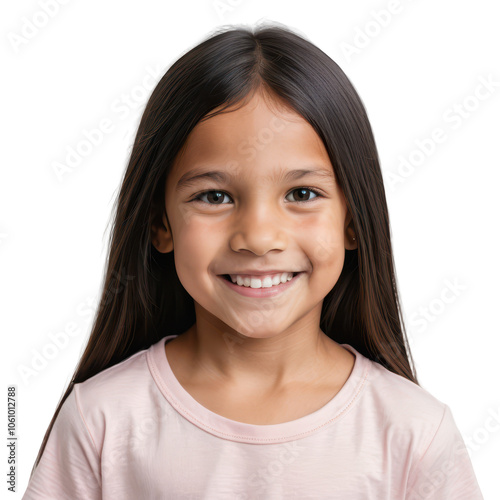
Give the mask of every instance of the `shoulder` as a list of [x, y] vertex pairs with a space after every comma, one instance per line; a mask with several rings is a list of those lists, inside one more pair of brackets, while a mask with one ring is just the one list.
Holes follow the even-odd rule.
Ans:
[[379, 413], [392, 430], [401, 432], [418, 441], [424, 446], [430, 442], [440, 425], [446, 413], [449, 409], [447, 405], [436, 397], [423, 387], [414, 383], [406, 378], [391, 371], [375, 361], [369, 361], [371, 368], [367, 390], [370, 395], [374, 411]]
[[150, 374], [147, 359], [147, 348], [106, 369], [83, 382], [75, 384], [73, 388], [75, 406], [84, 425], [96, 443], [96, 447], [100, 450], [105, 439], [120, 436], [139, 421], [146, 414], [151, 411], [151, 394], [155, 392], [152, 387], [154, 382]]
[[141, 350], [122, 361], [102, 371], [83, 382], [76, 384], [79, 401], [87, 406], [87, 403], [92, 403], [92, 405], [103, 404], [118, 406], [126, 405], [135, 392], [144, 387], [144, 383], [149, 375], [146, 358], [147, 350]]
[[364, 358], [368, 364], [369, 374], [361, 408], [365, 417], [373, 420], [367, 425], [380, 434], [379, 438], [390, 447], [399, 458], [404, 457], [407, 461], [413, 478], [417, 477], [415, 472], [417, 465], [425, 470], [433, 467], [433, 462], [451, 462], [472, 477], [471, 468], [463, 438], [455, 422], [451, 408], [424, 388], [401, 376], [392, 372], [378, 363]]
[[440, 420], [444, 413], [446, 405], [423, 387], [414, 383], [406, 378], [391, 371], [375, 361], [367, 360], [370, 365], [370, 375], [368, 379], [368, 389], [380, 409], [389, 412], [396, 417], [400, 417], [403, 421], [411, 421], [415, 418], [420, 420], [423, 419]]
[[396, 425], [409, 426], [416, 424], [430, 421], [436, 424], [442, 419], [447, 405], [438, 399], [422, 386], [418, 385], [404, 377], [393, 372], [377, 362], [366, 357], [347, 344], [341, 344], [355, 354], [356, 358], [355, 372], [364, 382], [357, 401], [363, 408], [367, 415], [382, 415], [386, 422], [390, 422]]
[[376, 438], [380, 447], [390, 450], [393, 455], [394, 463], [403, 463], [405, 471], [407, 498], [414, 500], [424, 498], [434, 499], [453, 498], [483, 499], [481, 494], [464, 440], [457, 426], [449, 406], [434, 396], [424, 388], [399, 375], [395, 374], [378, 363], [364, 358], [368, 371], [367, 383], [359, 408], [368, 427]]
[[366, 383], [358, 402], [358, 409], [369, 428], [380, 433], [381, 438], [390, 440], [400, 445], [396, 448], [405, 447], [409, 452], [410, 448], [416, 456], [420, 456], [433, 439], [439, 429], [443, 430], [444, 426], [453, 427], [456, 431], [449, 407], [423, 387], [418, 385], [404, 377], [389, 370], [379, 363], [362, 356], [362, 363], [367, 373]]

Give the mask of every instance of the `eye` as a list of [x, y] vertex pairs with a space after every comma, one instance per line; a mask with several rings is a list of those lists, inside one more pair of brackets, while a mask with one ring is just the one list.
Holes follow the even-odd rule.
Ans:
[[[206, 191], [199, 194], [192, 200], [190, 201], [200, 201], [206, 203], [210, 205], [216, 205], [225, 204], [219, 201], [223, 200], [224, 196], [229, 196], [225, 193], [221, 191], [211, 190], [213, 191]], [[204, 197], [207, 196], [209, 201], [208, 203], [201, 199]], [[210, 200], [215, 201], [215, 203], [211, 203]]]
[[[210, 205], [217, 205], [228, 204], [226, 203], [221, 203], [225, 196], [229, 197], [228, 194], [222, 191], [214, 190], [210, 190], [201, 193], [191, 200], [192, 202], [197, 201]], [[287, 195], [287, 197], [297, 191], [300, 193], [298, 197], [302, 199], [295, 200], [288, 200], [294, 202], [307, 202], [318, 197], [323, 196], [316, 190], [311, 188], [303, 187], [292, 189], [292, 191]], [[308, 191], [314, 194], [314, 198], [303, 199], [305, 196], [309, 196], [307, 193]], [[206, 195], [207, 201], [203, 199]]]
[[[300, 187], [293, 190], [288, 194], [292, 194], [297, 191], [300, 193], [299, 196], [301, 198], [305, 196], [307, 196], [307, 191], [311, 192], [315, 195], [313, 199], [314, 199], [321, 196], [318, 191], [315, 190], [311, 188], [304, 187]], [[292, 202], [299, 201], [309, 201], [312, 199], [301, 199], [297, 200], [291, 200]]]

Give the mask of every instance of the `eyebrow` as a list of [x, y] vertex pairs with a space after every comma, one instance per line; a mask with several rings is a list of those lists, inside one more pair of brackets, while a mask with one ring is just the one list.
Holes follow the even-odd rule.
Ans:
[[[193, 185], [198, 181], [204, 179], [211, 179], [223, 183], [228, 183], [228, 182], [232, 176], [224, 171], [213, 170], [211, 171], [200, 171], [203, 169], [194, 169], [182, 175], [176, 186], [176, 190], [179, 191]], [[334, 180], [335, 178], [332, 168], [326, 170], [322, 168], [318, 169], [314, 168], [312, 169], [296, 169], [288, 171], [284, 176], [282, 171], [280, 177], [286, 182], [293, 180], [297, 180], [307, 176], [315, 176], [321, 178]]]

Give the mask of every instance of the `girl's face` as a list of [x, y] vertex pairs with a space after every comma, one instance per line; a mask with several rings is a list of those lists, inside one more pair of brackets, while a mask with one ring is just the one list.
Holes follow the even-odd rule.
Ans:
[[[318, 332], [323, 299], [335, 285], [343, 267], [345, 249], [356, 248], [344, 198], [335, 179], [332, 166], [322, 141], [308, 122], [293, 111], [271, 109], [260, 93], [256, 93], [246, 105], [238, 110], [220, 114], [196, 125], [177, 158], [167, 179], [166, 192], [166, 208], [168, 219], [162, 218], [167, 230], [153, 226], [152, 239], [157, 249], [162, 252], [174, 251], [176, 271], [183, 286], [194, 300], [197, 323], [209, 324], [223, 334], [238, 333], [250, 338], [271, 338], [307, 328]], [[300, 272], [288, 285], [278, 285], [260, 290], [243, 288], [273, 294], [269, 296], [245, 296], [225, 280], [224, 275], [250, 274], [262, 270], [267, 271]]]

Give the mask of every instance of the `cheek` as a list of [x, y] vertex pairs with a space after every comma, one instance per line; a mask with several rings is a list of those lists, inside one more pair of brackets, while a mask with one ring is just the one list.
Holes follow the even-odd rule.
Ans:
[[220, 240], [214, 235], [214, 231], [210, 230], [210, 226], [204, 222], [198, 221], [193, 216], [188, 223], [178, 225], [177, 230], [174, 234], [174, 252], [176, 269], [181, 281], [186, 280], [200, 284], [200, 280], [206, 273], [218, 252], [220, 251]]
[[325, 268], [336, 269], [340, 266], [340, 272], [342, 268], [345, 255], [343, 223], [340, 218], [333, 215], [326, 215], [322, 217], [311, 218], [309, 221], [306, 220], [297, 227], [297, 233], [300, 237], [301, 245], [311, 261], [314, 268], [320, 268], [326, 270]]

